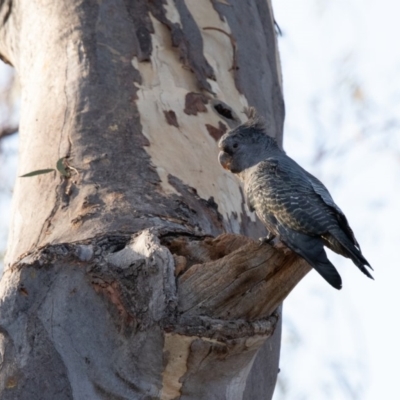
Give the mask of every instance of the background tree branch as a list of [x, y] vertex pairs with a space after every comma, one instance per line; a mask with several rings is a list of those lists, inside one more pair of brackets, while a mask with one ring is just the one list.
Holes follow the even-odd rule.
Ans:
[[17, 125], [9, 126], [11, 125], [7, 125], [5, 126], [0, 126], [0, 139], [11, 135], [18, 132], [19, 128]]

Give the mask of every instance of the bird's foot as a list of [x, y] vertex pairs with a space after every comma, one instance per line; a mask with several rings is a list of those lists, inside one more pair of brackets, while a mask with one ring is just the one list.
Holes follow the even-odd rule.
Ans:
[[265, 237], [259, 238], [259, 245], [261, 246], [266, 243], [267, 243], [274, 248], [279, 251], [286, 255], [290, 254], [292, 251], [275, 235], [274, 235], [270, 233]]
[[271, 244], [271, 243], [274, 239], [277, 236], [270, 233], [268, 233], [267, 236], [259, 238], [259, 244], [260, 246], [266, 243]]

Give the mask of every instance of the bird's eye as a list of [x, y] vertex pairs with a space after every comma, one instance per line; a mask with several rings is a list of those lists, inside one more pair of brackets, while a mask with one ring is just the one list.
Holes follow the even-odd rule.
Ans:
[[238, 143], [234, 142], [236, 143], [233, 143], [232, 147], [235, 149], [238, 148]]

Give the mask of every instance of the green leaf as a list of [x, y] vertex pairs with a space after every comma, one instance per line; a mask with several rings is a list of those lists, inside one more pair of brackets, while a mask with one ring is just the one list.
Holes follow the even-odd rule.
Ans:
[[43, 174], [49, 173], [55, 171], [55, 169], [51, 168], [50, 169], [46, 169], [36, 170], [28, 173], [21, 176], [19, 177], [30, 177]]
[[57, 162], [56, 167], [58, 171], [59, 171], [61, 175], [65, 177], [69, 177], [70, 174], [69, 173], [65, 168], [63, 163], [64, 157], [61, 157]]

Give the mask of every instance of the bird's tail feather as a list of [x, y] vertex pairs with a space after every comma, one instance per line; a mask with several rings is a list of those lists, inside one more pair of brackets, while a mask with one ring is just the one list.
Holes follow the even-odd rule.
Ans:
[[321, 247], [321, 251], [316, 254], [314, 253], [312, 257], [309, 256], [303, 252], [303, 254], [298, 253], [327, 281], [330, 285], [339, 290], [342, 288], [342, 281], [340, 276], [333, 264], [329, 260], [322, 246]]
[[342, 246], [346, 250], [347, 254], [346, 254], [361, 271], [368, 277], [374, 279], [370, 273], [365, 266], [368, 266], [372, 271], [373, 269], [365, 258], [362, 254], [359, 248], [358, 248], [347, 238], [343, 232], [339, 230], [334, 231], [330, 232]]
[[323, 243], [320, 239], [300, 234], [296, 234], [296, 237], [291, 240], [284, 240], [285, 244], [292, 250], [307, 261], [330, 285], [339, 290], [342, 288], [342, 281], [340, 276], [336, 269], [327, 257], [323, 245]]

